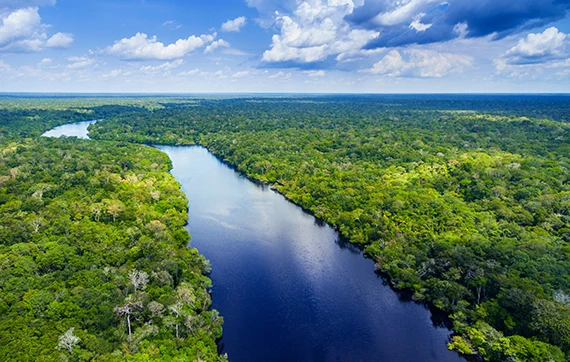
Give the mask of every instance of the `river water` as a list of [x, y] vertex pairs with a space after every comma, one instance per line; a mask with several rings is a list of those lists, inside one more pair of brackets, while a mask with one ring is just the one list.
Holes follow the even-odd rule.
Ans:
[[[464, 361], [460, 356], [447, 350], [446, 343], [451, 331], [433, 324], [430, 312], [424, 306], [403, 300], [374, 273], [374, 263], [363, 256], [361, 251], [340, 239], [337, 232], [265, 186], [253, 183], [222, 163], [203, 147], [186, 147], [156, 146], [170, 157], [173, 163], [172, 173], [180, 183], [190, 202], [188, 229], [192, 236], [191, 244], [212, 262], [213, 306], [225, 319], [223, 338], [220, 342], [220, 351], [229, 355], [230, 361], [238, 362], [275, 361], [342, 361], [431, 362]], [[72, 135], [62, 125], [56, 135]], [[68, 128], [77, 133], [79, 123]]]
[[75, 137], [85, 139], [89, 139], [87, 130], [88, 126], [97, 122], [97, 119], [92, 121], [87, 121], [68, 124], [56, 127], [51, 130], [44, 133], [43, 136], [48, 137], [58, 137], [62, 136]]

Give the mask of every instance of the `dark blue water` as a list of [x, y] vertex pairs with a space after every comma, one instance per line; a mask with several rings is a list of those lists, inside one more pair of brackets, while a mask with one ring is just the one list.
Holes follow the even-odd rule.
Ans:
[[411, 302], [403, 302], [374, 272], [374, 262], [364, 258], [360, 251], [340, 241], [339, 236], [332, 228], [316, 219], [268, 188], [252, 183], [219, 161], [204, 148], [159, 146], [173, 161], [173, 174], [181, 184], [190, 201], [190, 218], [188, 228], [192, 236], [191, 244], [212, 262], [213, 305], [225, 318], [224, 335], [220, 345], [222, 352], [227, 352], [231, 361], [434, 361], [464, 361], [457, 354], [447, 350], [446, 341], [451, 331], [433, 325], [428, 309]]

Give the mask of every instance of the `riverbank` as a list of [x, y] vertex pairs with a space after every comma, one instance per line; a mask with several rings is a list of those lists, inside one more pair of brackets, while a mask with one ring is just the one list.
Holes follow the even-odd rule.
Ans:
[[445, 328], [434, 328], [429, 311], [420, 305], [405, 301], [374, 273], [374, 263], [352, 244], [347, 245], [333, 228], [310, 215], [262, 183], [253, 183], [200, 146], [156, 146], [169, 155], [173, 163], [173, 173], [190, 199], [188, 230], [192, 233], [192, 244], [212, 262], [213, 306], [225, 316], [224, 334], [220, 345], [233, 361], [288, 361], [333, 360], [332, 355], [341, 360], [366, 360], [375, 359], [399, 361], [432, 360], [434, 355], [438, 361], [462, 361], [456, 353], [447, 351], [446, 344], [449, 333]]

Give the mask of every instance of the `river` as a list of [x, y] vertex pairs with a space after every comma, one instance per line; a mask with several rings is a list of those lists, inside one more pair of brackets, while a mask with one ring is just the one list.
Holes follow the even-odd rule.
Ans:
[[[429, 310], [421, 305], [404, 300], [375, 273], [373, 261], [365, 258], [360, 250], [342, 240], [337, 232], [265, 186], [253, 183], [217, 159], [203, 147], [184, 147], [156, 146], [170, 157], [173, 163], [172, 173], [180, 183], [190, 202], [188, 229], [192, 236], [191, 244], [210, 260], [212, 265], [213, 305], [225, 319], [223, 337], [219, 345], [220, 351], [229, 355], [230, 361], [341, 361], [432, 362], [465, 361], [457, 354], [446, 349], [446, 342], [451, 332], [446, 328], [434, 324]], [[56, 136], [68, 134], [65, 127], [76, 132], [80, 124], [60, 126]], [[87, 124], [83, 126], [87, 137]]]
[[88, 132], [88, 126], [97, 122], [97, 120], [93, 120], [91, 121], [87, 121], [68, 124], [56, 127], [44, 133], [43, 136], [48, 137], [58, 137], [62, 136], [75, 137], [83, 139], [89, 139]]

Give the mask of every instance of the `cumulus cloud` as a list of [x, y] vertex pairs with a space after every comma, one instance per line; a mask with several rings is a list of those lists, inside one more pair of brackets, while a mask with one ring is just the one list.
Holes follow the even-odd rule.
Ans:
[[29, 8], [17, 10], [2, 18], [2, 24], [0, 27], [0, 45], [5, 45], [13, 41], [29, 38], [36, 36], [38, 36], [38, 30], [43, 31], [41, 23], [41, 19], [37, 8]]
[[72, 44], [74, 39], [72, 34], [64, 33], [56, 33], [46, 41], [46, 47], [51, 48], [67, 48]]
[[568, 35], [559, 31], [556, 27], [551, 27], [540, 33], [531, 33], [527, 35], [527, 37], [520, 39], [518, 43], [508, 51], [506, 52], [505, 56], [509, 58], [508, 63], [540, 62], [561, 56], [567, 39], [568, 39]]
[[380, 35], [368, 45], [368, 48], [396, 47], [411, 44], [425, 44], [445, 41], [465, 37], [481, 37], [490, 36], [494, 39], [500, 39], [510, 35], [554, 22], [565, 18], [570, 9], [570, 1], [564, 0], [504, 0], [486, 1], [464, 0], [402, 0], [398, 1], [378, 0], [368, 0], [347, 16], [347, 20], [354, 26], [379, 31]]
[[[430, 50], [423, 50], [414, 49], [405, 51], [391, 50], [381, 60], [373, 65], [368, 71], [373, 74], [383, 75], [393, 77], [431, 77], [440, 78], [450, 74], [462, 72], [464, 68], [472, 66], [473, 62], [473, 58], [468, 56], [448, 53], [442, 53]], [[402, 56], [402, 52], [408, 58], [406, 59]]]
[[242, 16], [232, 20], [228, 20], [227, 22], [223, 23], [220, 30], [223, 32], [238, 32], [240, 31], [242, 27], [246, 25], [247, 21], [245, 17]]
[[570, 56], [566, 49], [567, 42], [570, 36], [560, 31], [555, 27], [551, 27], [540, 33], [531, 33], [521, 39], [500, 57], [494, 60], [494, 64], [498, 74], [505, 75], [509, 77], [516, 78], [528, 77], [533, 78], [540, 74], [544, 77], [545, 76], [554, 72], [558, 77], [568, 75], [568, 68], [570, 68]]
[[227, 48], [231, 45], [229, 43], [222, 39], [220, 39], [215, 41], [214, 41], [209, 45], [205, 48], [204, 53], [206, 54], [211, 53], [217, 49], [220, 48]]
[[382, 60], [374, 64], [373, 68], [370, 71], [371, 73], [376, 74], [391, 76], [399, 76], [406, 64], [403, 59], [400, 53], [396, 50], [391, 50]]
[[147, 34], [143, 33], [138, 33], [130, 38], [123, 38], [105, 49], [103, 53], [116, 56], [123, 60], [172, 60], [181, 58], [188, 54], [213, 42], [217, 34], [203, 35], [198, 37], [193, 35], [185, 39], [180, 39], [173, 43], [166, 45], [158, 41], [157, 37], [155, 36], [149, 38]]
[[332, 56], [338, 56], [344, 53], [360, 50], [371, 40], [377, 37], [379, 33], [375, 31], [351, 28], [344, 18], [353, 12], [355, 5], [352, 0], [316, 0], [309, 2], [303, 2], [299, 4], [292, 14], [282, 16], [279, 12], [275, 17], [275, 23], [280, 30], [280, 34], [273, 35], [270, 49], [264, 52], [262, 60], [267, 63], [289, 62], [298, 63], [309, 63], [323, 61]]
[[47, 48], [62, 48], [69, 47], [73, 41], [73, 37], [71, 34], [57, 33], [48, 38], [47, 32], [48, 26], [41, 23], [38, 7], [31, 7], [15, 10], [1, 17], [0, 32], [0, 51], [23, 52], [31, 52], [40, 51]]

